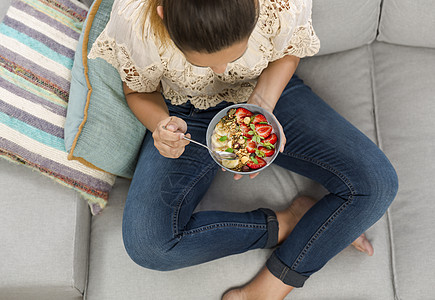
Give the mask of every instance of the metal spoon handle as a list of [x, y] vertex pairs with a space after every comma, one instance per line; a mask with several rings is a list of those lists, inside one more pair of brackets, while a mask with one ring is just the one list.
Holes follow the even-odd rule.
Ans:
[[183, 136], [184, 139], [194, 143], [203, 147], [211, 151], [212, 151], [210, 148], [205, 145], [201, 143], [186, 137], [187, 136]]
[[[183, 134], [183, 139], [187, 140], [194, 143], [206, 148], [207, 149], [211, 151], [213, 151], [210, 148], [203, 144], [189, 138], [184, 135]], [[163, 129], [167, 130], [166, 126], [162, 126]]]

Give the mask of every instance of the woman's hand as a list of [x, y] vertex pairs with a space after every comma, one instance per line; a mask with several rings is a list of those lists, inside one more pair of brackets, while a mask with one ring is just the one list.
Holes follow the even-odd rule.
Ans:
[[[169, 158], [177, 158], [181, 156], [185, 150], [185, 146], [190, 142], [184, 139], [183, 140], [184, 134], [187, 130], [187, 123], [183, 119], [176, 117], [172, 116], [163, 120], [159, 122], [153, 134], [154, 144], [162, 156]], [[190, 133], [185, 136], [190, 138]]]
[[284, 150], [284, 148], [286, 144], [286, 137], [282, 126], [278, 120], [277, 121], [277, 122], [279, 126], [280, 135], [281, 139], [280, 144], [281, 145], [279, 151], [280, 152], [282, 153]]
[[[238, 180], [242, 178], [245, 175], [238, 174], [234, 174], [233, 178], [235, 179], [233, 180]], [[248, 176], [252, 179], [259, 175], [260, 172], [256, 172], [258, 173], [251, 174]], [[223, 167], [222, 170], [223, 171], [225, 172], [226, 171]]]

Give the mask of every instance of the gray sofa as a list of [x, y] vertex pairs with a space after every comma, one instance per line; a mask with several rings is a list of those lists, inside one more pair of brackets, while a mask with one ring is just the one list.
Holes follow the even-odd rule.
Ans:
[[[397, 170], [400, 187], [397, 197], [384, 217], [366, 232], [376, 251], [373, 257], [367, 257], [349, 246], [307, 281], [304, 288], [293, 291], [287, 299], [354, 300], [435, 300], [435, 202], [433, 189], [435, 180], [435, 2], [428, 0], [336, 0], [322, 1], [314, 0], [313, 22], [322, 44], [322, 51], [313, 58], [303, 59], [297, 72], [320, 96], [379, 145], [390, 159]], [[160, 272], [143, 269], [130, 260], [123, 247], [121, 229], [123, 207], [129, 184], [129, 180], [118, 178], [111, 194], [107, 208], [98, 216], [91, 216], [86, 203], [77, 194], [26, 168], [0, 160], [0, 299], [87, 299], [91, 300], [130, 299], [213, 299], [220, 299], [222, 293], [231, 287], [245, 284], [258, 272], [272, 250], [258, 250], [221, 259], [197, 266], [170, 272]], [[284, 207], [298, 195], [310, 195], [319, 199], [326, 191], [316, 183], [272, 165], [253, 180], [246, 177], [236, 183], [229, 173], [220, 172], [198, 209], [202, 210], [217, 209], [240, 211], [267, 206], [277, 210]], [[249, 192], [235, 200], [231, 194], [240, 188]], [[9, 1], [1, 0], [0, 15], [3, 16]], [[264, 178], [268, 178], [270, 185], [263, 184]]]

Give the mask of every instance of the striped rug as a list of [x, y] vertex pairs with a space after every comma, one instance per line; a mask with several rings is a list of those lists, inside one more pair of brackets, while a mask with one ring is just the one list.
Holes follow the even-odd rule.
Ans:
[[68, 161], [64, 141], [64, 128], [74, 54], [82, 27], [87, 14], [87, 7], [75, 0], [14, 0], [0, 27], [0, 157], [32, 168], [62, 184], [79, 192], [89, 203], [93, 214], [100, 212], [106, 205], [109, 193], [115, 180], [115, 176], [99, 170], [87, 167], [76, 161]]

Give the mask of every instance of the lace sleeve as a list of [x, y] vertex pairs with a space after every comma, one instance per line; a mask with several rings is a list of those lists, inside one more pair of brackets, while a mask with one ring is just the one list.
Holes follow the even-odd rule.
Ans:
[[150, 93], [157, 90], [161, 80], [163, 72], [162, 68], [157, 63], [153, 63], [143, 68], [138, 67], [133, 60], [130, 52], [127, 46], [118, 44], [113, 38], [109, 38], [103, 31], [99, 38], [94, 43], [88, 57], [89, 59], [102, 58], [118, 70], [122, 81], [124, 81], [130, 89], [139, 92], [145, 92]]
[[301, 58], [303, 57], [316, 55], [320, 48], [320, 42], [313, 28], [311, 16], [312, 8], [312, 0], [270, 0], [275, 11], [274, 15], [279, 19], [279, 29], [277, 34], [272, 39], [274, 46], [274, 51], [272, 56], [272, 60], [276, 60], [286, 55], [293, 55]]
[[118, 72], [121, 78], [127, 85], [131, 89], [138, 92], [153, 92], [158, 89], [163, 73], [163, 68], [158, 51], [152, 39], [147, 37], [144, 32], [138, 32], [133, 13], [138, 11], [141, 7], [137, 7], [137, 1], [126, 2], [120, 1], [115, 1], [109, 21], [104, 29], [94, 43], [88, 55], [89, 60], [99, 58], [103, 59], [113, 66]]

